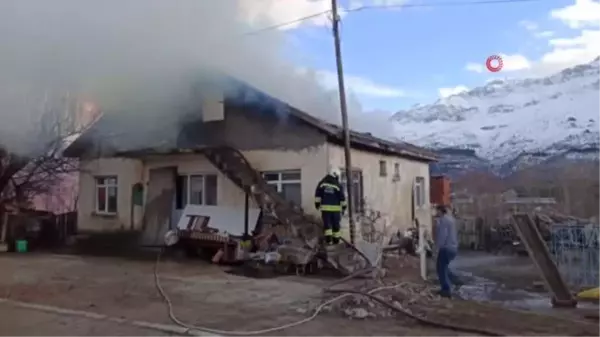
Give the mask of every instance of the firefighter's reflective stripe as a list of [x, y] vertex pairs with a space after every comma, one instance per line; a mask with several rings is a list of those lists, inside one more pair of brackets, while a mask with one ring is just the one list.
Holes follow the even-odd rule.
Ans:
[[341, 212], [342, 210], [342, 206], [340, 205], [321, 205], [320, 207], [320, 211], [331, 212]]
[[314, 202], [317, 203], [321, 203], [321, 197], [315, 197], [315, 198]]
[[333, 235], [334, 238], [341, 238], [342, 236], [340, 231], [334, 231], [332, 235]]
[[334, 235], [333, 231], [331, 229], [327, 229], [324, 231], [324, 235], [326, 236], [330, 236]]
[[340, 190], [339, 187], [333, 184], [326, 183], [322, 183], [319, 187], [320, 188], [328, 187], [339, 191]]

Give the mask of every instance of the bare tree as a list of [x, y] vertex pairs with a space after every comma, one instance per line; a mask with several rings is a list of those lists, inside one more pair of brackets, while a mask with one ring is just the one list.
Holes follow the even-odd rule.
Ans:
[[20, 207], [28, 206], [36, 195], [51, 193], [53, 188], [63, 180], [65, 176], [77, 170], [77, 160], [63, 157], [63, 152], [72, 140], [83, 131], [84, 126], [79, 123], [80, 107], [71, 100], [62, 98], [56, 105], [47, 104], [44, 108], [36, 125], [32, 125], [31, 130], [27, 132], [27, 145], [17, 151], [0, 144], [0, 207], [9, 204]]

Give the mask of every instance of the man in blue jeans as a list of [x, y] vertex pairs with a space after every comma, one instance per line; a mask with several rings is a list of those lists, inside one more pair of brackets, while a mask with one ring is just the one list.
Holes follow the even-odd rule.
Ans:
[[440, 205], [436, 207], [437, 213], [434, 238], [437, 249], [438, 249], [436, 267], [441, 288], [439, 294], [444, 297], [451, 298], [451, 281], [455, 281], [456, 277], [449, 269], [449, 264], [457, 255], [458, 244], [455, 220], [452, 215], [448, 213], [446, 206]]

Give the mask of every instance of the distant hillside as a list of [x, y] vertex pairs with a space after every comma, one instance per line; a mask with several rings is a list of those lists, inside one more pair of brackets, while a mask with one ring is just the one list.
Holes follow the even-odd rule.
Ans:
[[432, 167], [433, 172], [445, 172], [451, 174], [457, 170], [489, 170], [497, 174], [506, 175], [526, 167], [546, 163], [557, 163], [567, 160], [597, 161], [599, 149], [600, 74], [599, 67], [600, 62], [598, 58], [592, 62], [565, 69], [558, 73], [545, 78], [514, 80], [495, 80], [481, 87], [436, 101], [432, 104], [416, 106], [412, 109], [398, 112], [391, 118], [398, 123], [397, 127], [402, 140], [437, 149], [442, 157], [442, 162]]

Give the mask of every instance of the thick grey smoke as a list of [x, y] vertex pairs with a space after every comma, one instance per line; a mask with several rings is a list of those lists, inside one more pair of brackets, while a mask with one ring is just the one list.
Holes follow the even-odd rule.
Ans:
[[[249, 36], [241, 36], [246, 32], [269, 25], [274, 22], [253, 20], [254, 26], [246, 24], [248, 4], [243, 0], [110, 0], [103, 1], [71, 0], [2, 0], [0, 6], [0, 144], [19, 151], [31, 136], [48, 96], [68, 95], [89, 99], [106, 111], [125, 111], [139, 115], [140, 123], [147, 124], [157, 123], [172, 115], [191, 93], [190, 86], [201, 69], [214, 67], [241, 79], [274, 96], [314, 115], [331, 122], [339, 121], [336, 94], [322, 89], [313, 76], [300, 74], [280, 56], [286, 38], [282, 32], [275, 30]], [[360, 105], [350, 99], [352, 111], [351, 125], [365, 131], [365, 121], [371, 120], [367, 130], [386, 137], [391, 134], [385, 123], [372, 122], [373, 117], [361, 115]]]

